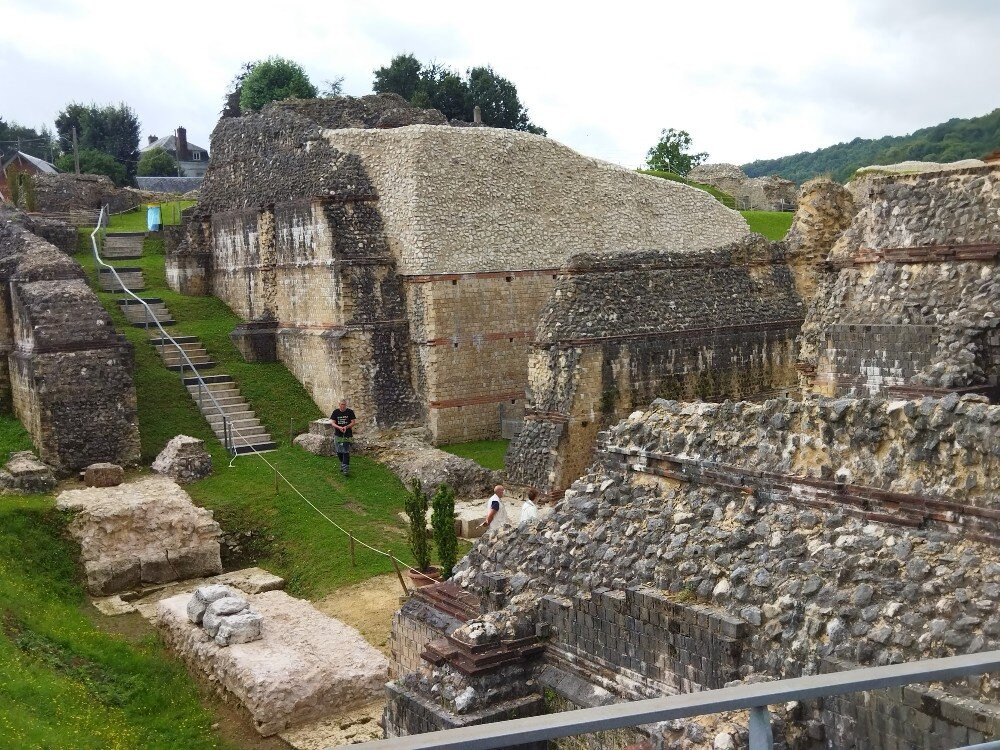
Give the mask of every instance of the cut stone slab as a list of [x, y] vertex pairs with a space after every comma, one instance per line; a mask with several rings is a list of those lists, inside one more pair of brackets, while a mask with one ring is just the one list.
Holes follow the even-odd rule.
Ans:
[[84, 483], [89, 487], [110, 487], [117, 486], [123, 483], [124, 479], [124, 470], [121, 466], [111, 463], [95, 463], [88, 466], [84, 472]]
[[178, 435], [170, 440], [154, 461], [151, 467], [154, 472], [168, 476], [180, 483], [188, 483], [210, 476], [212, 472], [212, 459], [202, 440], [184, 435]]
[[148, 585], [221, 573], [220, 528], [209, 511], [196, 506], [180, 486], [166, 477], [153, 477], [114, 487], [63, 491], [57, 499], [57, 508], [76, 512], [69, 526], [69, 532], [80, 545], [88, 589], [93, 595], [104, 596]]
[[129, 602], [124, 601], [120, 596], [115, 595], [110, 597], [94, 598], [92, 602], [95, 608], [102, 614], [109, 617], [127, 614], [137, 611], [135, 605]]
[[366, 642], [357, 630], [319, 612], [307, 601], [296, 599], [280, 590], [248, 596], [250, 607], [262, 617], [261, 639], [252, 642], [221, 647], [201, 628], [189, 621], [187, 614], [188, 594], [181, 594], [159, 601], [156, 610], [156, 625], [166, 642], [190, 664], [227, 689], [248, 710], [259, 734], [267, 736], [380, 698], [388, 673], [386, 656]]
[[44, 493], [49, 492], [56, 487], [56, 480], [51, 468], [37, 458], [32, 451], [19, 451], [11, 454], [10, 458], [4, 468], [0, 473], [0, 489], [8, 491], [24, 493]]
[[343, 745], [354, 744], [382, 739], [383, 735], [381, 721], [386, 703], [385, 697], [381, 697], [377, 700], [360, 707], [343, 711], [280, 733], [279, 737], [297, 750], [327, 750]]

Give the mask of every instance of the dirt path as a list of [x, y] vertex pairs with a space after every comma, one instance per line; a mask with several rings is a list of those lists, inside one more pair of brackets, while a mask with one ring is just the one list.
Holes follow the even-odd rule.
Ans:
[[390, 632], [392, 616], [399, 607], [402, 593], [398, 580], [394, 574], [388, 574], [371, 578], [358, 584], [343, 588], [315, 602], [314, 606], [322, 612], [358, 629], [368, 642], [388, 654], [387, 644]]

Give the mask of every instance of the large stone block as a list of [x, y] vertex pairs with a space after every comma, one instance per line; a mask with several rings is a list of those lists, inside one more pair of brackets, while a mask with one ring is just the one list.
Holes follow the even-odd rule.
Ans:
[[212, 461], [211, 454], [205, 449], [203, 440], [183, 435], [178, 435], [170, 440], [154, 461], [151, 467], [153, 471], [170, 477], [179, 483], [188, 483], [210, 476], [212, 472]]
[[99, 462], [89, 465], [84, 472], [84, 482], [90, 487], [110, 487], [120, 485], [124, 480], [124, 468], [116, 464], [105, 462]]

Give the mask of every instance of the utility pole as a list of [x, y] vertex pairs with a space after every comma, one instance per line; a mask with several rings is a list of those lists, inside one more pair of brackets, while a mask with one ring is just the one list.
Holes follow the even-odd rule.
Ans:
[[75, 125], [72, 128], [72, 139], [73, 143], [74, 157], [75, 172], [78, 176], [80, 173], [80, 169], [78, 148], [77, 131]]

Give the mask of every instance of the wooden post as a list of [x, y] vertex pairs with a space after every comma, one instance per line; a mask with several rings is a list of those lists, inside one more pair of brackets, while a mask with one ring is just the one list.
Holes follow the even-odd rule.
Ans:
[[389, 555], [390, 559], [392, 562], [395, 569], [396, 574], [405, 594], [409, 593], [400, 569], [395, 557]]
[[78, 175], [80, 174], [80, 169], [78, 147], [78, 143], [76, 127], [74, 125], [72, 128], [72, 138], [74, 154], [75, 173]]
[[279, 494], [278, 493], [278, 489], [279, 485], [278, 478], [279, 480], [277, 468], [275, 466], [274, 473], [274, 481], [275, 495]]
[[355, 540], [353, 536], [354, 535], [350, 535], [350, 551], [351, 555], [352, 567], [356, 567], [355, 546]]

